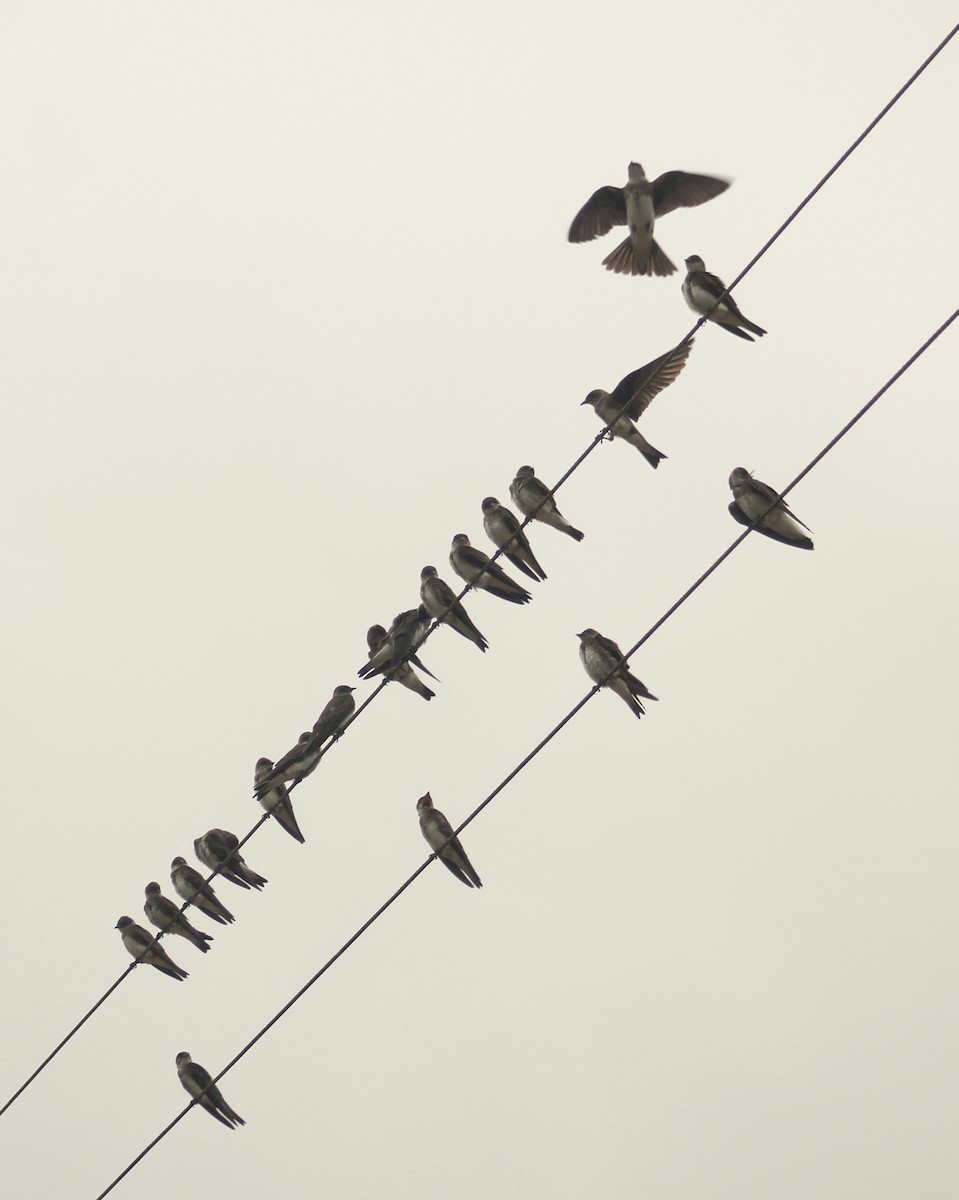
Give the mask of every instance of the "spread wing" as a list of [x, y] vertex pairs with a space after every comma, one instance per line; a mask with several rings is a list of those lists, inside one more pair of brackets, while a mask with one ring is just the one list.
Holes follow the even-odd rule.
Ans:
[[612, 412], [624, 411], [631, 420], [636, 421], [656, 396], [676, 379], [683, 369], [694, 344], [691, 340], [674, 348], [665, 354], [632, 372], [622, 379], [610, 396], [609, 407]]
[[623, 189], [607, 186], [597, 190], [575, 216], [569, 230], [568, 240], [574, 243], [585, 242], [605, 234], [616, 226], [626, 224], [626, 207]]

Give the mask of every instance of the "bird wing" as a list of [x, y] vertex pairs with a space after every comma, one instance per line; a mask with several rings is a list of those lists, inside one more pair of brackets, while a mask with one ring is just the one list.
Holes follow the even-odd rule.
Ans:
[[653, 203], [656, 217], [660, 217], [680, 207], [692, 207], [700, 205], [724, 192], [730, 186], [729, 181], [709, 176], [692, 174], [681, 171], [669, 171], [659, 176], [652, 184]]
[[575, 216], [571, 224], [568, 236], [569, 241], [575, 243], [588, 241], [605, 234], [615, 226], [627, 224], [626, 207], [624, 192], [622, 188], [607, 186], [597, 190]]
[[610, 395], [609, 408], [616, 413], [622, 412], [632, 420], [637, 420], [657, 395], [674, 381], [682, 371], [691, 352], [694, 341], [690, 340], [674, 348], [670, 351], [624, 377]]

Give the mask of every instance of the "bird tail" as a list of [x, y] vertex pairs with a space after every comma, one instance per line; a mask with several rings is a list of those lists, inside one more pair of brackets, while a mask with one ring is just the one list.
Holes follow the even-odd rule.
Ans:
[[765, 336], [767, 331], [743, 317], [742, 320], [745, 328], [760, 337]]
[[566, 525], [559, 528], [578, 542], [583, 540], [585, 535], [581, 531], [570, 525]]

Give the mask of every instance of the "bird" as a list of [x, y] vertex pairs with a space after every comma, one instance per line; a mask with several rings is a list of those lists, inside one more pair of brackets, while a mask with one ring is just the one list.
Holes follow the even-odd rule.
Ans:
[[726, 290], [725, 285], [718, 277], [705, 271], [705, 265], [701, 257], [695, 255], [685, 258], [687, 273], [682, 286], [682, 293], [690, 309], [742, 339], [753, 341], [752, 333], [760, 337], [765, 335], [766, 331], [743, 316], [730, 294], [722, 295]]
[[177, 856], [171, 862], [171, 879], [178, 895], [196, 907], [212, 920], [224, 925], [235, 922], [235, 918], [217, 898], [212, 887], [195, 868], [188, 865], [182, 856]]
[[519, 570], [535, 581], [545, 581], [547, 576], [536, 559], [520, 522], [513, 512], [504, 506], [495, 497], [487, 497], [482, 501], [483, 521], [484, 529], [492, 542], [503, 551], [505, 557]]
[[455, 573], [475, 588], [482, 589], [499, 598], [517, 604], [527, 604], [532, 595], [510, 577], [482, 551], [472, 546], [467, 535], [460, 533], [453, 537], [449, 561]]
[[630, 235], [602, 261], [607, 270], [623, 274], [668, 276], [677, 270], [653, 238], [655, 220], [678, 208], [697, 206], [719, 195], [729, 187], [729, 181], [720, 178], [670, 170], [652, 181], [648, 180], [641, 165], [632, 161], [628, 168], [628, 183], [622, 187], [607, 186], [597, 190], [575, 216], [569, 230], [569, 241], [575, 243], [588, 241], [605, 234], [615, 226], [628, 225]]
[[284, 783], [275, 783], [260, 795], [259, 786], [272, 771], [275, 764], [269, 758], [262, 757], [255, 763], [254, 781], [258, 799], [261, 805], [289, 835], [302, 844], [306, 841], [297, 823], [288, 791]]
[[406, 610], [398, 614], [375, 651], [371, 646], [368, 661], [357, 673], [364, 678], [370, 678], [389, 669], [410, 662], [432, 678], [437, 679], [417, 656], [416, 651], [427, 636], [431, 623], [429, 613], [422, 604], [415, 609]]
[[753, 528], [758, 533], [788, 545], [810, 550], [814, 548], [813, 540], [803, 530], [812, 531], [792, 513], [784, 499], [770, 486], [754, 478], [745, 468], [737, 467], [730, 474], [728, 482], [734, 498], [727, 509], [738, 523]]
[[534, 467], [526, 465], [519, 467], [516, 475], [509, 489], [512, 500], [525, 516], [548, 525], [566, 534], [577, 541], [582, 541], [585, 535], [569, 523], [559, 511], [552, 493], [535, 475]]
[[[387, 653], [386, 664], [369, 673], [374, 674], [381, 671], [387, 680], [399, 682], [405, 687], [419, 695], [426, 701], [430, 701], [436, 695], [416, 674], [408, 662], [404, 661], [393, 667], [389, 667], [389, 654], [392, 650], [393, 643], [385, 628], [381, 625], [375, 624], [368, 629], [367, 636], [370, 664], [385, 649]], [[364, 674], [362, 668], [360, 674]]]
[[190, 1053], [181, 1052], [176, 1055], [177, 1074], [183, 1087], [200, 1106], [228, 1128], [233, 1129], [238, 1125], [245, 1125], [245, 1121], [226, 1103], [217, 1085], [213, 1083], [211, 1075], [200, 1065], [193, 1062]]
[[219, 873], [222, 877], [242, 888], [260, 890], [265, 886], [268, 880], [249, 868], [239, 851], [239, 839], [233, 832], [215, 828], [193, 841], [197, 859], [212, 871]]
[[255, 789], [258, 798], [262, 797], [271, 787], [292, 781], [297, 784], [314, 771], [324, 752], [319, 742], [317, 742], [312, 731], [304, 731], [300, 736], [296, 745], [278, 759], [270, 770], [263, 773]]
[[122, 942], [125, 948], [136, 961], [148, 964], [177, 981], [181, 981], [188, 977], [188, 972], [177, 966], [158, 943], [155, 938], [128, 916], [121, 916], [115, 926], [121, 933]]
[[203, 953], [207, 953], [209, 949], [207, 943], [213, 940], [212, 936], [195, 929], [176, 904], [161, 894], [160, 884], [151, 881], [145, 888], [146, 902], [144, 906], [144, 912], [150, 922], [162, 931], [182, 936]]
[[313, 736], [317, 745], [329, 738], [336, 740], [355, 712], [354, 688], [348, 685], [338, 685], [313, 726]]
[[693, 341], [689, 340], [625, 376], [611, 394], [599, 388], [591, 391], [580, 404], [592, 406], [599, 417], [609, 427], [607, 436], [611, 439], [619, 438], [636, 447], [650, 465], [655, 469], [666, 456], [651, 445], [633, 424], [642, 414], [657, 395], [676, 379], [683, 369], [691, 352]]
[[434, 808], [431, 796], [428, 792], [417, 800], [420, 827], [424, 837], [436, 855], [457, 879], [469, 887], [482, 888], [482, 882], [469, 860], [457, 836], [453, 834], [452, 827], [444, 814]]
[[475, 644], [481, 652], [485, 652], [489, 644], [485, 638], [468, 616], [464, 607], [448, 584], [438, 576], [435, 566], [427, 565], [421, 569], [420, 599], [423, 605], [431, 617], [445, 624]]
[[609, 688], [624, 701], [638, 719], [646, 712], [639, 698], [658, 700], [629, 670], [618, 645], [590, 627], [576, 635], [580, 640], [580, 658], [589, 677], [596, 683]]

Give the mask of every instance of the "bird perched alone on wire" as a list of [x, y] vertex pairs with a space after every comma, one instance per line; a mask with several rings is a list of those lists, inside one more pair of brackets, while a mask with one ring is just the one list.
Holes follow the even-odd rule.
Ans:
[[734, 499], [728, 506], [728, 511], [738, 523], [754, 528], [760, 534], [788, 545], [810, 550], [814, 549], [812, 539], [807, 535], [811, 531], [792, 513], [784, 499], [768, 485], [755, 479], [745, 468], [735, 468], [729, 477], [729, 483]]
[[245, 1121], [226, 1103], [217, 1085], [212, 1083], [212, 1077], [202, 1066], [193, 1062], [189, 1053], [181, 1052], [176, 1055], [177, 1074], [183, 1087], [200, 1106], [228, 1128], [233, 1129], [239, 1125], [245, 1125]]
[[630, 671], [617, 644], [590, 627], [579, 634], [581, 660], [589, 676], [594, 682], [610, 689], [624, 701], [637, 718], [641, 718], [646, 711], [639, 699], [659, 700]]
[[760, 337], [766, 335], [766, 331], [743, 316], [730, 294], [722, 295], [726, 289], [724, 283], [716, 276], [706, 272], [702, 258], [694, 255], [685, 259], [687, 273], [682, 288], [683, 295], [690, 309], [742, 339], [754, 341], [750, 333]]
[[482, 882], [469, 860], [457, 836], [454, 836], [452, 827], [444, 814], [434, 808], [430, 792], [417, 800], [420, 827], [424, 837], [436, 855], [453, 875], [467, 886], [481, 888]]

